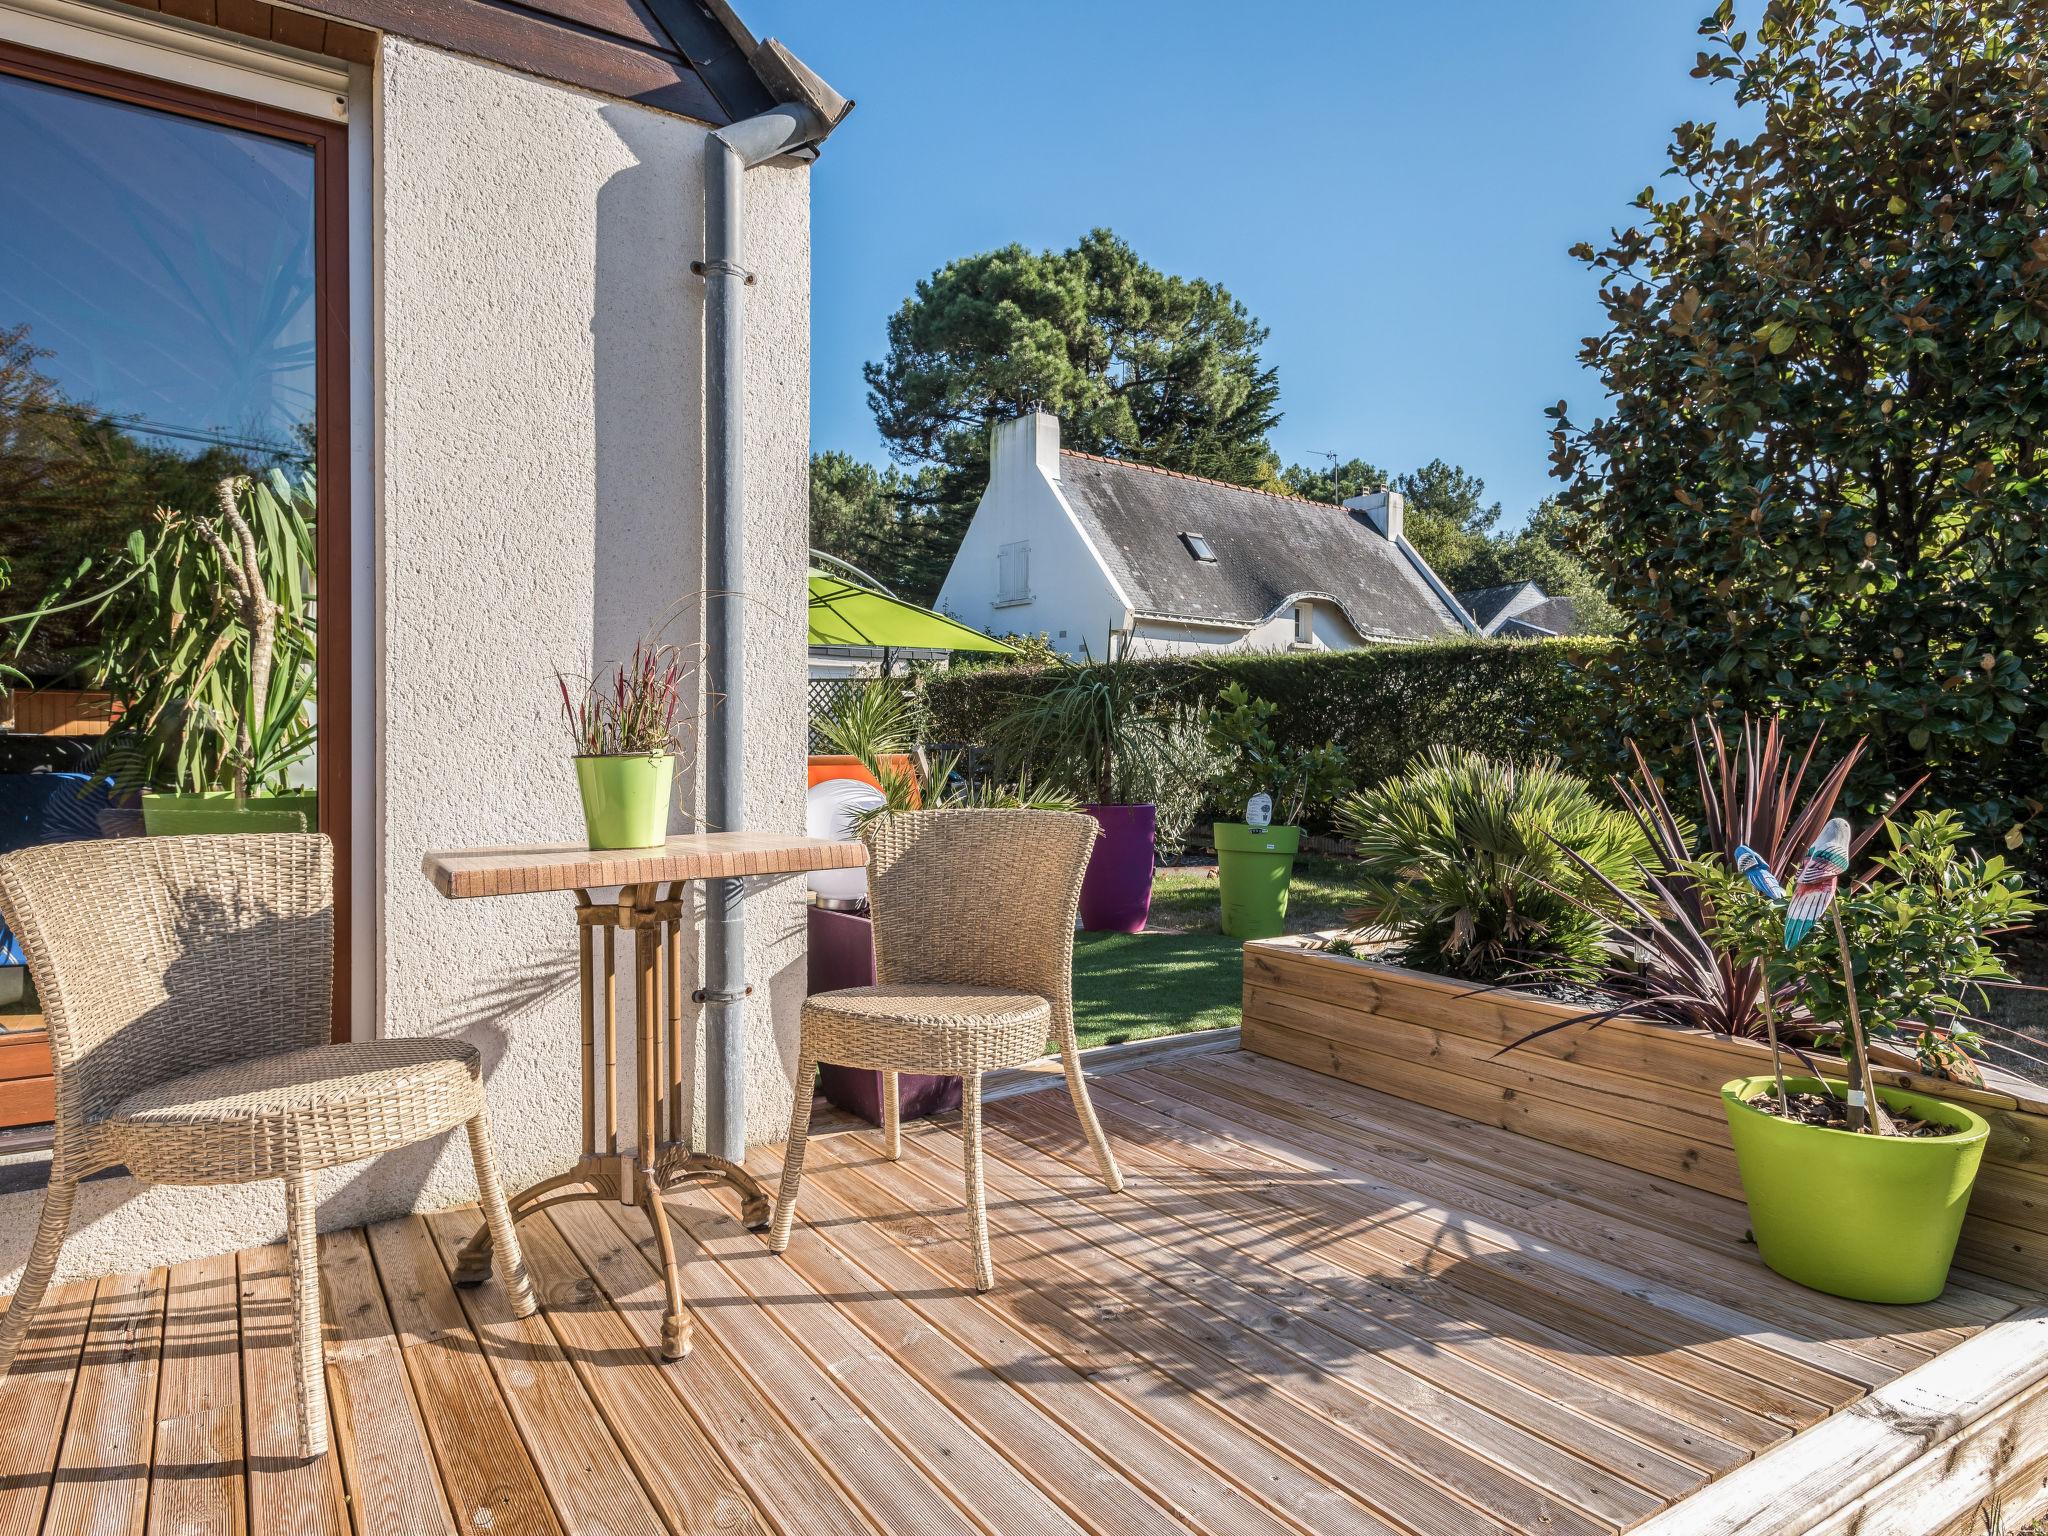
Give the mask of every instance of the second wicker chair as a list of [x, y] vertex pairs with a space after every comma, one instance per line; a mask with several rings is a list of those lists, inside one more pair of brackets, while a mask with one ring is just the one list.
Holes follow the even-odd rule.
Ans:
[[1111, 1191], [1122, 1189], [1122, 1176], [1092, 1107], [1080, 1066], [1072, 1009], [1072, 952], [1079, 893], [1098, 825], [1084, 814], [1021, 810], [912, 811], [878, 818], [862, 834], [868, 847], [877, 985], [814, 995], [804, 1003], [793, 1111], [770, 1248], [781, 1253], [789, 1241], [808, 1137], [816, 1072], [821, 1062], [883, 1072], [886, 1153], [900, 1156], [899, 1072], [962, 1077], [964, 1166], [978, 1292], [992, 1288], [981, 1142], [982, 1076], [1041, 1057], [1049, 1037], [1057, 1043], [1074, 1107]]

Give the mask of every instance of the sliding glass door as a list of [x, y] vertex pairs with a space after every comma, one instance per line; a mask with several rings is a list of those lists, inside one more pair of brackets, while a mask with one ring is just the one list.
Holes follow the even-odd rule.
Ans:
[[[0, 851], [62, 838], [345, 827], [342, 671], [332, 650], [343, 642], [345, 411], [344, 143], [340, 127], [0, 45], [0, 616]], [[0, 949], [0, 1017], [39, 1022], [12, 949]]]

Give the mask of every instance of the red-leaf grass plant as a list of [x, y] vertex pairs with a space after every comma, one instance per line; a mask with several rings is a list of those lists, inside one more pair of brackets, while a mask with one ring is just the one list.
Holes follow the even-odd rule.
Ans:
[[697, 669], [693, 654], [678, 645], [641, 640], [626, 661], [612, 665], [592, 677], [572, 677], [556, 671], [566, 719], [578, 756], [626, 756], [680, 754], [686, 738], [686, 688]]
[[[1634, 962], [1617, 961], [1600, 983], [1616, 1002], [1534, 1032], [1509, 1046], [1509, 1050], [1546, 1034], [1626, 1015], [1738, 1038], [1765, 1039], [1770, 1033], [1764, 966], [1715, 940], [1713, 896], [1692, 873], [1693, 861], [1712, 853], [1731, 865], [1736, 847], [1753, 849], [1786, 886], [1827, 820], [1866, 744], [1860, 738], [1826, 771], [1814, 770], [1819, 735], [1795, 751], [1776, 720], [1758, 721], [1745, 716], [1733, 741], [1712, 718], [1693, 723], [1693, 780], [1702, 814], [1696, 827], [1681, 813], [1632, 740], [1628, 744], [1635, 771], [1611, 781], [1615, 793], [1641, 827], [1653, 853], [1644, 873], [1647, 894], [1625, 892], [1567, 847], [1562, 850], [1600, 885], [1627, 917], [1610, 923], [1609, 948]], [[1813, 1040], [1814, 1028], [1787, 986], [1767, 999], [1794, 1050]], [[1882, 824], [1925, 780], [1906, 787], [1852, 842], [1851, 859], [1857, 858]]]

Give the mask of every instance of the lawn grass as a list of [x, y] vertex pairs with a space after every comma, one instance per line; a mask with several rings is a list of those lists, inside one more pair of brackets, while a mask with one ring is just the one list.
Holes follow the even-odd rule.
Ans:
[[1156, 1036], [1234, 1026], [1240, 1021], [1242, 942], [1216, 933], [1077, 933], [1074, 960], [1076, 1030], [1082, 1048]]
[[[1084, 933], [1076, 936], [1074, 971], [1077, 1034], [1083, 1047], [1238, 1025], [1242, 990], [1241, 942], [1220, 933], [1220, 905], [1214, 865], [1171, 867], [1156, 873], [1149, 928], [1144, 933]], [[1289, 905], [1288, 931], [1303, 932], [1342, 926], [1342, 912], [1360, 903], [1347, 861], [1305, 857], [1297, 862]]]

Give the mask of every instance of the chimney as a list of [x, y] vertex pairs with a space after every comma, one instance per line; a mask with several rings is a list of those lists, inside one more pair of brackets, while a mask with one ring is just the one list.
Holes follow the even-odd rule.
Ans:
[[1405, 499], [1401, 493], [1385, 489], [1346, 499], [1343, 504], [1346, 508], [1363, 514], [1372, 527], [1391, 543], [1400, 541], [1403, 531]]
[[991, 479], [1032, 466], [1047, 479], [1055, 482], [1059, 481], [1060, 424], [1057, 417], [1039, 410], [1032, 410], [1020, 416], [996, 423], [991, 434]]

